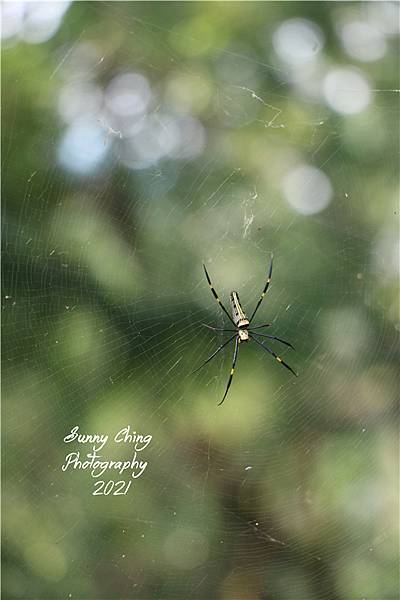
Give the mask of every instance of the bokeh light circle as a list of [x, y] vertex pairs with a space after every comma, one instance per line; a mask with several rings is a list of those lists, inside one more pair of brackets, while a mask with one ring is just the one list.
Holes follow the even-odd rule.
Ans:
[[282, 184], [283, 192], [286, 199], [290, 206], [303, 215], [310, 215], [321, 212], [328, 206], [331, 200], [333, 192], [332, 186], [328, 177], [319, 169], [309, 165], [303, 164], [297, 166], [284, 177]]

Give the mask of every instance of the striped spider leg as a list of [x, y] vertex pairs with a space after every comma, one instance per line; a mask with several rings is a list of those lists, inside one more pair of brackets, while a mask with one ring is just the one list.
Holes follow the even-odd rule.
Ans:
[[252, 321], [268, 290], [270, 283], [272, 279], [273, 259], [273, 255], [271, 252], [271, 258], [270, 263], [269, 272], [266, 283], [264, 287], [260, 298], [250, 318], [249, 322], [251, 323], [251, 321]]
[[227, 341], [220, 345], [214, 353], [198, 368], [193, 373], [197, 372], [210, 361], [231, 342], [235, 339], [232, 365], [229, 377], [223, 398], [217, 405], [221, 405], [224, 401], [231, 385], [237, 361], [240, 343], [253, 340], [276, 359], [276, 361], [289, 370], [297, 377], [297, 374], [283, 359], [261, 341], [256, 338], [265, 338], [282, 343], [294, 349], [291, 343], [286, 341], [279, 337], [262, 333], [258, 333], [258, 330], [271, 326], [271, 322], [262, 325], [251, 327], [251, 323], [268, 290], [272, 278], [273, 258], [272, 254], [267, 279], [261, 295], [249, 320], [241, 305], [238, 293], [235, 290], [230, 293], [231, 316], [221, 301], [211, 282], [210, 277], [204, 264], [203, 265], [206, 278], [212, 293], [217, 302], [228, 317], [233, 326], [229, 328], [219, 328], [204, 324], [204, 326], [214, 331], [229, 332], [234, 334]]

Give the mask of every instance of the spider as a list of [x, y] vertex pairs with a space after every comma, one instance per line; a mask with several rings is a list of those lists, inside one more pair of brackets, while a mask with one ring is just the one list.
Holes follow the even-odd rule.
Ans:
[[294, 349], [292, 344], [276, 336], [256, 332], [254, 331], [271, 326], [271, 323], [250, 327], [250, 325], [269, 287], [271, 280], [273, 264], [273, 256], [271, 253], [271, 257], [268, 276], [260, 298], [249, 320], [241, 305], [238, 293], [233, 290], [230, 295], [230, 301], [232, 313], [232, 318], [218, 296], [213, 286], [205, 265], [203, 264], [204, 272], [212, 293], [218, 303], [233, 325], [234, 329], [217, 328], [206, 324], [204, 326], [214, 331], [231, 332], [235, 334], [217, 348], [215, 352], [197, 369], [193, 373], [197, 372], [210, 361], [228, 344], [235, 338], [233, 360], [231, 370], [226, 389], [223, 398], [217, 405], [221, 405], [224, 401], [231, 385], [237, 359], [239, 346], [241, 342], [247, 342], [253, 340], [267, 352], [271, 354], [278, 362], [289, 370], [297, 377], [297, 374], [284, 360], [262, 342], [256, 337], [267, 338], [280, 342]]

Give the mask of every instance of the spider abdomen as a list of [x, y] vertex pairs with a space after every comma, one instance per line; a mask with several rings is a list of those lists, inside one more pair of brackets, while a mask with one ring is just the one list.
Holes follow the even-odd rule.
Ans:
[[239, 297], [237, 291], [232, 291], [230, 295], [230, 300], [233, 320], [237, 328], [245, 328], [249, 325], [249, 321], [241, 305]]

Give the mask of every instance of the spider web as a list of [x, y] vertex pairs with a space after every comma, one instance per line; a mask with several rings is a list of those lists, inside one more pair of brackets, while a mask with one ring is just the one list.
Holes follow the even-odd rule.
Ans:
[[[214, 32], [204, 4], [98, 3], [74, 3], [65, 14], [57, 33], [21, 64], [19, 44], [5, 48], [4, 79], [17, 78], [15, 88], [6, 93], [3, 151], [5, 214], [3, 219], [4, 441], [4, 588], [9, 598], [123, 598], [320, 599], [394, 599], [396, 592], [396, 496], [395, 359], [398, 318], [396, 307], [396, 219], [395, 178], [397, 91], [389, 75], [395, 68], [389, 52], [379, 63], [381, 70], [362, 63], [372, 96], [367, 109], [344, 116], [306, 86], [310, 76], [278, 60], [269, 43], [281, 23], [303, 17], [326, 32], [343, 18], [337, 5], [326, 7], [329, 24], [306, 3], [209, 3], [210, 14], [220, 24], [235, 10], [240, 23], [226, 26], [232, 42], [223, 42], [223, 26]], [[149, 467], [126, 496], [92, 496], [93, 481], [86, 472], [60, 471], [68, 449], [62, 439], [77, 424], [82, 432], [113, 434], [124, 426], [153, 436], [145, 455]], [[227, 320], [210, 293], [201, 265], [205, 261], [214, 286], [228, 309], [230, 290], [238, 290], [245, 311], [251, 315], [266, 279], [271, 251], [275, 254], [272, 282], [254, 323], [272, 322], [269, 332], [293, 343], [297, 351], [270, 344], [300, 375], [296, 379], [253, 343], [241, 345], [232, 386], [223, 406], [219, 408], [232, 363], [233, 343], [196, 374], [190, 375], [230, 334], [214, 333], [201, 324], [223, 327]], [[85, 146], [76, 162], [66, 135], [72, 131], [73, 86], [92, 86], [105, 92], [121, 73], [139, 74], [146, 110], [119, 120], [104, 100], [91, 109], [96, 93], [90, 92], [85, 114], [86, 140], [94, 136], [92, 155]], [[32, 135], [24, 127], [22, 110], [27, 107], [28, 82], [44, 94], [31, 109]], [[133, 146], [144, 112], [152, 120], [138, 148]], [[108, 455], [130, 459], [130, 447], [111, 447]], [[319, 69], [339, 58], [325, 46]], [[349, 4], [359, 17], [365, 16], [364, 4]]]

